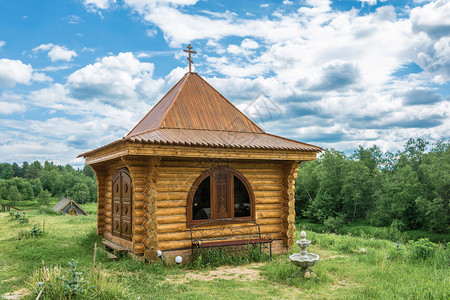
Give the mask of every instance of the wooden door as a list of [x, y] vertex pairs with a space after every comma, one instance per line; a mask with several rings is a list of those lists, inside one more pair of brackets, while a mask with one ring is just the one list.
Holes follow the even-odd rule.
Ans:
[[131, 240], [132, 232], [132, 187], [131, 178], [129, 174], [127, 169], [121, 169], [114, 174], [112, 185], [113, 189], [112, 222], [113, 226], [113, 230], [112, 234], [119, 237], [127, 240]]

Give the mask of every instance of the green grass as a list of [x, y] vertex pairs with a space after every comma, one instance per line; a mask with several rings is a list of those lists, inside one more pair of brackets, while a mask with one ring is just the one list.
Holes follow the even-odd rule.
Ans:
[[[272, 261], [264, 261], [255, 266], [240, 266], [240, 268], [259, 268], [261, 276], [252, 281], [221, 277], [212, 280], [186, 279], [188, 274], [202, 275], [211, 271], [212, 267], [180, 266], [172, 265], [165, 268], [160, 261], [150, 266], [126, 256], [116, 261], [109, 261], [104, 250], [97, 251], [97, 263], [101, 262], [104, 278], [125, 288], [126, 299], [220, 299], [419, 299], [448, 299], [450, 295], [450, 249], [445, 250], [442, 245], [436, 246], [427, 259], [418, 259], [417, 251], [423, 244], [412, 246], [403, 244], [397, 247], [393, 241], [350, 235], [323, 234], [307, 231], [307, 238], [313, 242], [307, 251], [319, 254], [321, 258], [317, 265], [313, 267], [313, 274], [310, 279], [304, 279], [294, 275], [297, 270], [288, 260], [288, 254], [276, 256]], [[90, 216], [48, 215], [33, 211], [26, 212], [30, 219], [29, 224], [19, 224], [13, 221], [8, 221], [8, 214], [0, 212], [0, 295], [27, 287], [27, 283], [36, 271], [42, 268], [42, 259], [48, 267], [60, 266], [62, 273], [69, 270], [68, 263], [73, 259], [78, 262], [78, 269], [86, 279], [91, 274], [93, 247], [95, 242], [100, 243], [100, 238], [95, 234], [96, 220], [96, 203], [81, 206], [89, 212]], [[29, 230], [36, 224], [42, 225], [45, 218], [45, 234], [41, 237], [16, 240], [19, 230]], [[215, 266], [215, 260], [227, 261], [222, 254], [213, 253], [210, 266]], [[295, 246], [290, 253], [300, 252]], [[366, 249], [365, 253], [355, 252], [362, 248]], [[29, 294], [28, 299], [36, 298]]]
[[[408, 230], [403, 232], [387, 227], [378, 227], [370, 226], [367, 221], [363, 221], [359, 220], [347, 225], [343, 226], [337, 230], [337, 233], [345, 235], [351, 234], [351, 235], [371, 238], [388, 239], [394, 241], [400, 241], [405, 242], [411, 240], [417, 240], [421, 238], [426, 238], [435, 243], [441, 243], [445, 244], [450, 242], [450, 234], [437, 233], [421, 230]], [[319, 233], [325, 232], [325, 226], [322, 224], [318, 224], [306, 219], [297, 219], [296, 222], [299, 227]]]

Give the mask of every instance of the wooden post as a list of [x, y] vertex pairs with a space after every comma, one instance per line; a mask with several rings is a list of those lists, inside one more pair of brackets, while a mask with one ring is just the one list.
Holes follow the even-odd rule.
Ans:
[[93, 264], [92, 269], [92, 277], [94, 277], [95, 273], [94, 275], [95, 269], [96, 254], [97, 248], [97, 243], [95, 243], [94, 246]]
[[96, 290], [98, 293], [98, 288], [100, 277], [101, 266], [101, 262], [100, 261], [99, 265], [97, 277]]
[[43, 273], [43, 277], [44, 281], [46, 281], [46, 277], [45, 270], [44, 260], [42, 260]]

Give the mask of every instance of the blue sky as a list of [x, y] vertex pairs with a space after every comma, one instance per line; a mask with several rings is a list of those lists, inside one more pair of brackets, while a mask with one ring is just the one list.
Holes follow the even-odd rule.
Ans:
[[190, 43], [198, 53], [193, 57], [195, 70], [231, 101], [268, 132], [329, 148], [350, 151], [359, 145], [368, 146], [377, 145], [384, 150], [396, 151], [410, 138], [422, 137], [429, 139], [450, 138], [450, 1], [387, 1], [329, 1], [325, 0], [291, 1], [130, 0], [14, 1], [0, 0], [0, 161], [15, 162], [42, 160], [51, 160], [59, 164], [84, 165], [84, 160], [75, 158], [79, 154], [123, 137], [187, 71], [187, 59], [182, 51]]

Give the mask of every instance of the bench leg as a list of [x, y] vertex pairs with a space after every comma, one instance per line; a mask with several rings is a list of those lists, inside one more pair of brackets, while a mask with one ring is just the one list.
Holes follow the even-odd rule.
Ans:
[[270, 261], [272, 258], [272, 243], [270, 243]]

